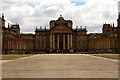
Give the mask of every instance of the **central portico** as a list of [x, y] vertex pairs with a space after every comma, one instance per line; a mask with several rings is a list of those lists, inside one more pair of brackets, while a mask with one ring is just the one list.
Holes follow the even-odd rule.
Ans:
[[53, 49], [61, 49], [59, 50], [65, 49], [69, 49], [67, 50], [72, 49], [72, 21], [70, 20], [65, 20], [62, 16], [61, 14], [60, 17], [59, 16], [58, 20], [51, 20], [50, 23], [50, 48]]

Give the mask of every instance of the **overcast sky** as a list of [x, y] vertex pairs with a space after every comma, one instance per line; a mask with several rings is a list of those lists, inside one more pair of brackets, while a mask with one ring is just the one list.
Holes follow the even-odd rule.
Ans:
[[108, 23], [112, 24], [114, 22], [116, 26], [117, 22], [116, 22], [118, 15], [118, 1], [120, 0], [2, 0], [0, 4], [1, 6], [0, 12], [3, 13], [5, 13], [5, 19], [7, 20], [6, 25], [9, 21], [10, 24], [19, 23], [21, 28], [21, 31], [24, 32], [34, 32], [37, 25], [38, 27], [43, 26], [44, 29], [44, 25], [45, 26], [49, 27], [49, 21], [52, 20], [57, 20], [60, 15], [61, 15], [65, 18], [63, 19], [69, 19], [73, 21], [73, 28], [77, 27], [76, 26], [80, 27], [81, 26], [87, 26], [87, 29], [89, 33], [92, 32], [101, 32], [103, 23]]

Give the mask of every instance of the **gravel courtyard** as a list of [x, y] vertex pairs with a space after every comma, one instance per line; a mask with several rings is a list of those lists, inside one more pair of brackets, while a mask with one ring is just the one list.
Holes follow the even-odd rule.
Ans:
[[72, 55], [66, 54], [40, 54], [36, 55], [34, 55], [29, 57], [17, 59], [15, 60], [4, 62], [2, 64], [2, 68], [3, 78], [118, 78], [118, 61], [116, 60], [100, 58], [88, 55], [80, 54], [70, 54]]

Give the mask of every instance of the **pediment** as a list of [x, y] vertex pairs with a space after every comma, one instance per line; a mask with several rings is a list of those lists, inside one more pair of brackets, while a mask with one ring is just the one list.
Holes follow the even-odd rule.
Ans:
[[72, 33], [72, 21], [65, 20], [62, 16], [62, 15], [58, 18], [59, 19], [55, 21], [55, 20], [50, 21], [50, 33]]
[[58, 25], [60, 26], [56, 26], [52, 28], [51, 27], [50, 33], [72, 33], [72, 29], [68, 27], [63, 25]]
[[62, 24], [66, 24], [66, 20], [58, 20], [57, 19], [56, 24], [60, 24], [58, 25]]

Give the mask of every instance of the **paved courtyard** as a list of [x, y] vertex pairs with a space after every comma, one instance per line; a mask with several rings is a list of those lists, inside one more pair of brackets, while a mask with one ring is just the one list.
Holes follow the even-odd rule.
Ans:
[[81, 54], [77, 55], [73, 55], [63, 54], [59, 55], [53, 54], [46, 55], [48, 54], [40, 55], [34, 55], [29, 57], [13, 60], [14, 61], [3, 62], [2, 67], [3, 78], [118, 78], [118, 61], [107, 59], [99, 58], [88, 55]]

